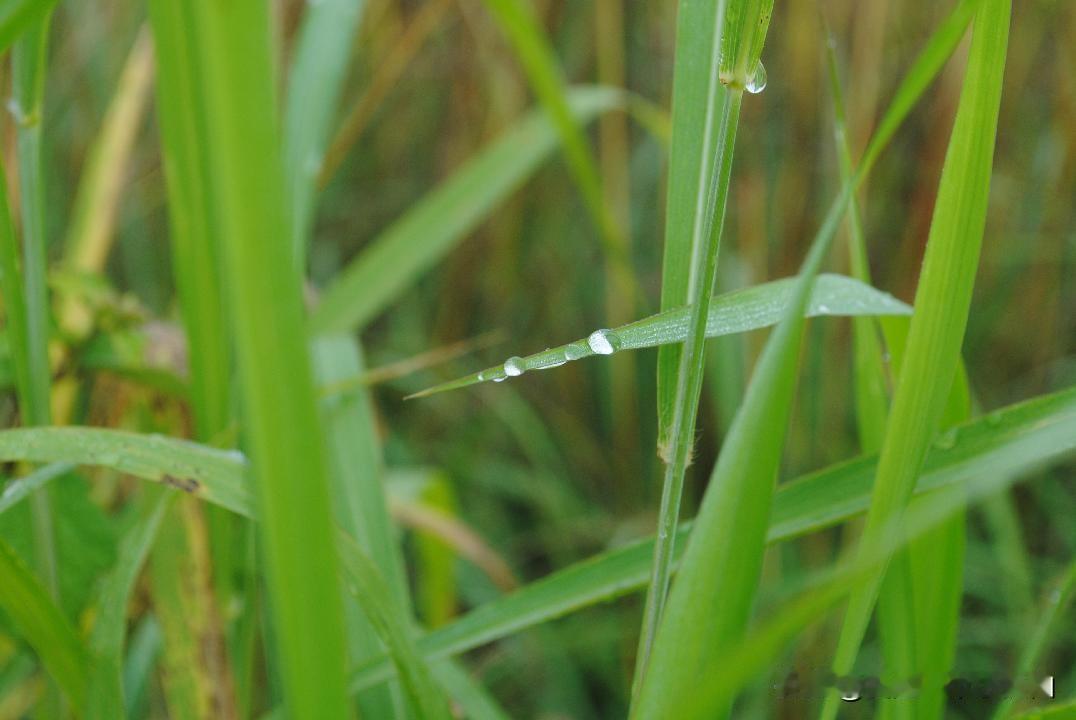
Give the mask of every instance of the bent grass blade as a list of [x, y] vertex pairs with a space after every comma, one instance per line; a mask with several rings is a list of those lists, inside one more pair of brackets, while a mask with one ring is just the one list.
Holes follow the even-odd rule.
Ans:
[[[620, 350], [633, 350], [682, 342], [688, 336], [691, 307], [683, 307], [654, 315], [614, 329], [597, 330], [586, 338], [524, 357], [509, 358], [502, 366], [495, 366], [427, 389], [408, 397], [419, 398], [488, 381], [499, 382], [532, 370], [548, 369], [594, 355], [608, 355]], [[709, 309], [706, 326], [706, 337], [715, 337], [763, 328], [777, 324], [786, 307], [796, 278], [787, 278], [714, 297]], [[912, 308], [890, 295], [845, 276], [826, 274], [819, 277], [807, 308], [805, 317], [832, 316], [909, 315]]]

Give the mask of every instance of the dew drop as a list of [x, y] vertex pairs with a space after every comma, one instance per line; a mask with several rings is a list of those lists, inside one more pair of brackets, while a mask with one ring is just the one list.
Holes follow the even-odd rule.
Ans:
[[852, 689], [850, 690], [845, 690], [841, 692], [841, 700], [848, 702], [854, 702], [860, 700], [860, 694], [858, 690]]
[[589, 337], [587, 341], [590, 348], [594, 353], [602, 355], [610, 355], [620, 349], [622, 343], [620, 338], [615, 331], [607, 329], [602, 329], [594, 331]]
[[750, 94], [757, 94], [762, 92], [767, 86], [767, 72], [761, 60], [756, 65], [754, 70], [748, 78], [745, 88]]
[[565, 347], [564, 356], [566, 361], [572, 361], [577, 360], [586, 355], [588, 351], [588, 347], [584, 347], [582, 343], [571, 343]]
[[523, 359], [517, 356], [513, 356], [506, 360], [504, 364], [504, 371], [507, 376], [514, 377], [522, 375], [526, 370]]
[[507, 378], [502, 376], [503, 377], [495, 377], [493, 378], [493, 382], [498, 383], [504, 382]]
[[827, 304], [819, 304], [817, 307], [817, 312], [820, 314], [827, 314], [831, 311]]

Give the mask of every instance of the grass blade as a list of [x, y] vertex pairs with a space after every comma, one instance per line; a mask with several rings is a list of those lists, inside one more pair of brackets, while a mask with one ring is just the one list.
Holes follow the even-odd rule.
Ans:
[[[51, 421], [51, 368], [48, 353], [49, 329], [49, 301], [46, 272], [47, 266], [44, 184], [42, 175], [41, 142], [45, 71], [47, 64], [47, 47], [50, 17], [46, 13], [26, 30], [12, 50], [12, 69], [13, 111], [17, 121], [16, 146], [19, 176], [22, 232], [23, 240], [22, 273], [25, 317], [24, 336], [15, 339], [16, 351], [25, 355], [27, 391], [20, 408], [22, 424], [27, 425], [49, 425]], [[60, 598], [55, 529], [51, 498], [46, 486], [31, 495], [35, 565], [52, 598], [59, 603]], [[51, 691], [44, 702], [45, 712], [59, 712], [57, 699]]]
[[305, 256], [313, 224], [317, 185], [350, 55], [349, 51], [365, 5], [365, 0], [328, 0], [306, 5], [290, 68], [284, 116], [284, 165], [292, 211], [292, 233], [296, 261], [301, 270], [305, 265]]
[[200, 33], [206, 105], [186, 111], [201, 112], [209, 140], [209, 167], [218, 204], [213, 230], [223, 262], [222, 280], [231, 308], [245, 434], [255, 471], [268, 580], [285, 700], [291, 715], [306, 717], [346, 717], [348, 710], [344, 679], [345, 658], [343, 613], [334, 541], [327, 467], [309, 357], [300, 279], [294, 263], [276, 113], [269, 8], [257, 0], [242, 0], [225, 4], [201, 0], [188, 4], [192, 25]]
[[[141, 125], [153, 78], [153, 47], [148, 28], [141, 28], [131, 49], [99, 131], [87, 153], [66, 235], [62, 271], [74, 275], [98, 275], [103, 272], [116, 236], [116, 222], [130, 156]], [[60, 329], [78, 341], [84, 340], [92, 330], [93, 316], [79, 296], [68, 296], [59, 303], [57, 323]]]
[[[681, 343], [690, 333], [691, 307], [670, 310], [611, 330], [598, 330], [587, 338], [521, 358], [513, 358], [505, 363], [419, 392], [411, 397], [420, 397], [489, 381], [498, 382], [527, 371], [557, 367], [567, 362], [620, 350], [630, 350]], [[769, 327], [777, 322], [787, 306], [795, 279], [787, 278], [717, 296], [709, 304], [705, 326], [705, 337], [715, 337]], [[907, 314], [911, 309], [891, 296], [849, 278], [837, 275], [822, 275], [815, 286], [805, 312], [807, 316], [858, 316]]]
[[[399, 545], [389, 516], [383, 484], [381, 454], [369, 395], [364, 387], [334, 399], [323, 407], [323, 416], [328, 435], [333, 484], [335, 515], [339, 526], [376, 565], [386, 591], [393, 598], [390, 606], [398, 609], [396, 623], [408, 628], [410, 601], [408, 597], [405, 571]], [[319, 380], [324, 383], [360, 375], [364, 367], [359, 346], [350, 337], [320, 337], [313, 341], [312, 352]], [[382, 648], [364, 613], [355, 612], [351, 618], [353, 661], [358, 662], [381, 654]], [[434, 701], [440, 693], [424, 664], [419, 665], [408, 671], [413, 679], [408, 685], [411, 701], [417, 712], [425, 703]], [[398, 715], [406, 711], [397, 705], [397, 692], [379, 692], [360, 696], [360, 705], [367, 714]], [[408, 643], [405, 658], [415, 658], [413, 646]]]
[[89, 686], [86, 715], [91, 720], [103, 720], [125, 716], [122, 682], [123, 654], [127, 625], [127, 609], [134, 585], [170, 503], [175, 498], [173, 494], [158, 488], [151, 488], [145, 494], [135, 522], [122, 541], [115, 566], [101, 589], [93, 633], [90, 640], [90, 650], [93, 660]]
[[45, 20], [57, 0], [9, 0], [0, 7], [0, 52], [6, 49], [19, 38], [22, 34], [36, 23]]
[[[706, 159], [700, 163], [689, 250], [684, 257], [686, 267], [684, 292], [690, 311], [689, 327], [677, 364], [675, 393], [671, 395], [672, 403], [667, 406], [659, 391], [659, 420], [669, 408], [668, 425], [659, 421], [658, 453], [665, 463], [652, 577], [645, 602], [632, 693], [638, 694], [649, 664], [663, 612], [670, 579], [673, 546], [684, 480], [694, 444], [696, 418], [703, 379], [706, 329], [710, 303], [715, 288], [720, 247], [741, 103], [745, 87], [757, 93], [766, 83], [754, 84], [757, 70], [763, 68], [759, 59], [769, 23], [773, 0], [732, 0], [718, 3], [711, 31], [709, 73], [705, 76], [707, 112], [720, 106], [717, 125], [708, 113], [703, 126], [702, 158], [715, 158], [708, 168]], [[679, 237], [666, 242], [684, 242]], [[663, 368], [659, 356], [659, 378]]]
[[[904, 509], [929, 444], [940, 423], [949, 386], [955, 374], [968, 313], [984, 226], [1009, 21], [1009, 3], [1005, 0], [986, 0], [976, 14], [969, 64], [939, 190], [916, 301], [917, 312], [909, 332], [908, 345], [881, 454], [875, 497], [860, 546], [863, 553], [877, 541], [877, 533]], [[834, 672], [841, 676], [850, 672], [877, 595], [880, 573], [852, 595], [834, 660]], [[828, 692], [822, 717], [833, 718], [840, 700], [834, 691]]]
[[[312, 330], [319, 334], [347, 332], [361, 328], [380, 313], [420, 274], [437, 262], [460, 240], [473, 230], [491, 211], [523, 182], [556, 147], [559, 136], [545, 112], [535, 110], [459, 169], [454, 174], [376, 238], [326, 289], [312, 316]], [[589, 120], [602, 112], [621, 107], [624, 101], [622, 94], [612, 88], [574, 88], [567, 96], [572, 114], [581, 121]]]
[[0, 541], [0, 605], [18, 632], [35, 651], [44, 667], [63, 691], [72, 707], [79, 712], [85, 705], [87, 682], [86, 671], [88, 666], [86, 650], [65, 615], [50, 598], [46, 589], [5, 542]]
[[[1044, 603], [1033, 632], [1022, 650], [1014, 676], [1016, 683], [1027, 682], [1036, 684], [1040, 677], [1034, 674], [1036, 666], [1051, 640], [1057, 636], [1058, 623], [1063, 621], [1076, 595], [1076, 563], [1071, 563], [1054, 585]], [[1011, 715], [1019, 696], [1011, 692], [999, 705], [992, 716], [994, 720], [1004, 720]]]
[[560, 68], [552, 48], [541, 30], [530, 6], [522, 0], [483, 0], [486, 6], [510, 41], [527, 76], [533, 91], [559, 135], [561, 146], [587, 209], [600, 234], [607, 257], [617, 273], [616, 280], [618, 285], [632, 292], [635, 286], [628, 259], [624, 236], [604, 202], [601, 181], [596, 162], [581, 128], [579, 119], [573, 112]]

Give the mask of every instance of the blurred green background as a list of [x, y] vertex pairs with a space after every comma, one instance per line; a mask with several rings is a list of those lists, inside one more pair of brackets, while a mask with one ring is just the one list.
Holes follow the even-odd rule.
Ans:
[[[376, 369], [438, 349], [421, 370], [381, 381], [375, 389], [379, 423], [396, 492], [428, 491], [486, 541], [522, 582], [652, 531], [661, 487], [655, 445], [654, 350], [597, 358], [506, 382], [405, 403], [403, 397], [426, 386], [657, 311], [660, 286], [666, 140], [623, 114], [606, 115], [587, 129], [600, 161], [608, 202], [629, 233], [635, 297], [612, 289], [598, 236], [563, 159], [555, 157], [362, 334], [368, 365]], [[986, 236], [964, 352], [976, 404], [984, 411], [1076, 383], [1076, 2], [1028, 0], [1015, 7]], [[368, 0], [339, 119], [352, 134], [320, 201], [310, 268], [315, 286], [331, 277], [370, 240], [535, 103], [516, 56], [486, 11], [475, 0]], [[844, 85], [854, 154], [861, 150], [897, 80], [948, 8], [930, 2], [777, 2], [763, 59], [770, 81], [763, 94], [745, 97], [721, 260], [719, 292], [793, 274], [838, 186], [820, 9], [834, 32]], [[1015, 517], [982, 506], [970, 514], [965, 598], [956, 673], [967, 678], [1006, 674], [1034, 615], [1033, 597], [1007, 598], [1002, 573], [1025, 572], [1037, 591], [1076, 553], [1076, 466], [1071, 462], [1016, 490]], [[472, 666], [515, 717], [619, 717], [625, 713], [641, 600], [634, 597], [580, 613], [471, 654]], [[143, 2], [63, 2], [54, 22], [65, 30], [52, 42], [44, 133], [50, 239], [59, 260], [82, 167], [144, 16]], [[884, 155], [860, 196], [875, 285], [911, 302], [960, 85], [961, 51]], [[670, 100], [676, 2], [535, 0], [569, 82], [619, 84], [666, 109]], [[110, 301], [120, 324], [178, 319], [170, 268], [165, 192], [152, 102], [125, 172], [107, 278], [123, 301]], [[811, 322], [783, 479], [855, 455], [848, 321], [827, 319]], [[710, 365], [684, 516], [691, 516], [764, 334], [710, 341]], [[494, 597], [501, 590], [473, 564], [459, 561], [454, 573], [416, 572], [415, 584], [430, 623]], [[772, 549], [764, 573], [762, 603], [775, 602], [807, 571], [832, 561], [837, 530]], [[134, 390], [104, 372], [81, 402], [87, 423], [104, 424]], [[1059, 684], [1076, 685], [1076, 649], [1071, 621], [1053, 659]], [[827, 664], [825, 627], [788, 657], [784, 669]], [[288, 57], [302, 3], [276, 1], [281, 57]], [[744, 705], [764, 716], [797, 717], [762, 682]], [[445, 561], [438, 548], [409, 540], [412, 563], [427, 569]], [[1026, 563], [1000, 552], [999, 537], [1026, 547]], [[838, 242], [828, 268], [846, 272], [846, 249]]]

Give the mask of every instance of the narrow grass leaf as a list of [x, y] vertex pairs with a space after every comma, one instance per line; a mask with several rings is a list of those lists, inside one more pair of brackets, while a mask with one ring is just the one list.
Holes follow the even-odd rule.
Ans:
[[[1008, 0], [985, 0], [975, 17], [967, 72], [941, 180], [916, 299], [917, 313], [911, 324], [906, 355], [896, 390], [881, 456], [875, 494], [860, 547], [866, 552], [877, 539], [876, 532], [903, 511], [933, 435], [938, 429], [959, 357], [983, 235], [1007, 41], [1010, 7]], [[841, 676], [850, 672], [873, 608], [881, 578], [879, 573], [852, 595], [834, 659], [834, 672]], [[835, 691], [828, 692], [822, 717], [834, 718], [840, 701]]]
[[[546, 159], [557, 146], [560, 136], [545, 111], [533, 111], [465, 164], [376, 238], [327, 287], [311, 318], [312, 330], [319, 334], [347, 332], [361, 328], [380, 313], [422, 273], [438, 262], [458, 242], [471, 232]], [[567, 101], [573, 116], [582, 123], [601, 113], [624, 106], [623, 94], [612, 88], [586, 87], [569, 90]]]
[[0, 6], [0, 53], [5, 50], [30, 27], [47, 17], [57, 0], [9, 0]]
[[206, 103], [185, 112], [200, 113], [209, 139], [209, 164], [215, 200], [214, 238], [223, 260], [222, 286], [228, 299], [237, 361], [243, 427], [254, 470], [271, 607], [286, 706], [293, 716], [334, 718], [347, 716], [343, 603], [338, 574], [326, 456], [306, 340], [308, 334], [300, 277], [295, 267], [276, 108], [269, 6], [258, 0], [221, 3], [199, 0], [186, 6], [201, 43]]
[[[1035, 672], [1042, 656], [1050, 643], [1063, 636], [1058, 625], [1064, 622], [1070, 606], [1076, 598], [1076, 563], [1071, 563], [1053, 584], [1040, 607], [1034, 630], [1021, 651], [1016, 669], [1013, 675], [1016, 684], [1038, 684], [1040, 677]], [[998, 706], [992, 716], [994, 720], [1003, 720], [1010, 717], [1019, 697], [1017, 693], [1009, 693]]]
[[150, 435], [107, 429], [67, 427], [0, 430], [0, 456], [8, 461], [59, 462], [105, 467], [178, 489], [244, 515], [252, 515], [252, 497], [245, 477], [246, 463], [241, 453], [216, 449], [195, 443], [158, 435]]
[[622, 278], [629, 281], [628, 288], [633, 288], [632, 276], [626, 265], [627, 255], [621, 232], [604, 202], [600, 176], [595, 159], [582, 130], [580, 119], [573, 113], [565, 82], [554, 52], [526, 0], [483, 0], [500, 27], [508, 37], [525, 72], [535, 95], [558, 133], [562, 150], [581, 193], [586, 207], [601, 236], [605, 251], [620, 271]]
[[115, 566], [105, 580], [100, 593], [94, 627], [89, 646], [92, 659], [86, 714], [88, 720], [107, 720], [125, 715], [122, 681], [123, 656], [127, 624], [127, 610], [134, 585], [156, 536], [167, 508], [175, 496], [163, 489], [150, 487], [141, 501], [136, 520], [121, 542]]
[[38, 469], [26, 476], [11, 480], [4, 486], [3, 491], [0, 495], [0, 515], [31, 495], [34, 491], [70, 471], [74, 466], [68, 463], [52, 463]]
[[[659, 422], [658, 453], [665, 463], [652, 576], [646, 597], [633, 683], [633, 700], [638, 694], [648, 668], [664, 609], [671, 572], [673, 548], [684, 480], [695, 442], [695, 425], [704, 374], [706, 325], [717, 276], [718, 259], [729, 190], [736, 135], [744, 89], [757, 92], [766, 86], [762, 75], [756, 77], [755, 68], [762, 68], [759, 58], [769, 23], [773, 0], [732, 0], [718, 3], [712, 29], [709, 70], [705, 78], [707, 111], [719, 108], [720, 122], [715, 125], [708, 116], [703, 127], [702, 157], [714, 157], [712, 164], [702, 161], [691, 229], [690, 250], [686, 257], [686, 304], [690, 307], [688, 327], [677, 366], [676, 381], [667, 427]], [[659, 394], [659, 408], [664, 408]], [[743, 68], [751, 72], [750, 80]]]
[[316, 205], [317, 178], [321, 172], [325, 153], [341, 90], [351, 55], [350, 50], [365, 4], [365, 0], [326, 0], [306, 5], [291, 61], [283, 123], [285, 172], [292, 211], [292, 234], [297, 267], [303, 268]]
[[[597, 330], [587, 338], [523, 357], [510, 358], [506, 363], [422, 391], [411, 397], [420, 397], [490, 381], [497, 382], [529, 371], [558, 367], [568, 362], [596, 355], [606, 355], [619, 350], [631, 350], [683, 342], [690, 330], [691, 308], [682, 306], [614, 329]], [[705, 337], [715, 337], [768, 327], [777, 323], [788, 304], [795, 279], [786, 278], [714, 297], [708, 308], [705, 329]], [[896, 298], [847, 277], [827, 274], [819, 277], [805, 311], [806, 316], [859, 316], [908, 314], [912, 310]]]
[[[335, 514], [338, 525], [375, 563], [394, 601], [392, 607], [398, 608], [399, 621], [406, 626], [409, 619], [410, 602], [401, 550], [389, 516], [383, 483], [382, 461], [370, 397], [365, 388], [361, 387], [322, 405], [322, 416], [327, 431]], [[361, 374], [365, 368], [357, 341], [345, 336], [326, 336], [313, 340], [311, 350], [319, 382], [329, 383]], [[352, 661], [359, 662], [382, 653], [383, 649], [365, 614], [349, 606]], [[398, 693], [387, 687], [366, 692], [359, 697], [361, 709], [371, 715], [399, 715], [406, 711], [397, 705]], [[409, 685], [408, 690], [425, 689], [436, 695], [438, 691], [421, 665], [410, 671], [421, 679]], [[412, 704], [418, 706], [423, 700], [412, 696]]]
[[[97, 275], [103, 272], [117, 234], [116, 223], [132, 150], [144, 117], [146, 104], [152, 85], [154, 63], [153, 44], [148, 28], [141, 28], [138, 33], [126, 61], [99, 131], [86, 155], [66, 236], [61, 271], [75, 275]], [[84, 340], [92, 329], [93, 317], [83, 298], [77, 295], [69, 295], [59, 302], [57, 322], [60, 329], [78, 341]]]
[[[51, 374], [48, 353], [49, 325], [49, 303], [47, 281], [47, 240], [45, 236], [45, 185], [42, 175], [41, 142], [45, 70], [47, 65], [47, 46], [50, 18], [46, 15], [27, 28], [12, 50], [13, 100], [12, 106], [16, 119], [16, 150], [20, 184], [21, 221], [23, 240], [22, 275], [25, 298], [25, 336], [15, 340], [24, 344], [18, 352], [25, 353], [28, 381], [26, 401], [20, 408], [22, 424], [27, 425], [47, 425], [51, 423]], [[48, 488], [43, 488], [31, 496], [35, 561], [37, 568], [54, 599], [59, 599], [59, 571], [56, 558], [54, 520]]]
[[50, 598], [47, 590], [6, 543], [0, 540], [0, 605], [18, 633], [36, 652], [43, 666], [61, 688], [72, 707], [79, 712], [84, 708], [86, 698], [88, 661], [86, 648], [61, 610]]

